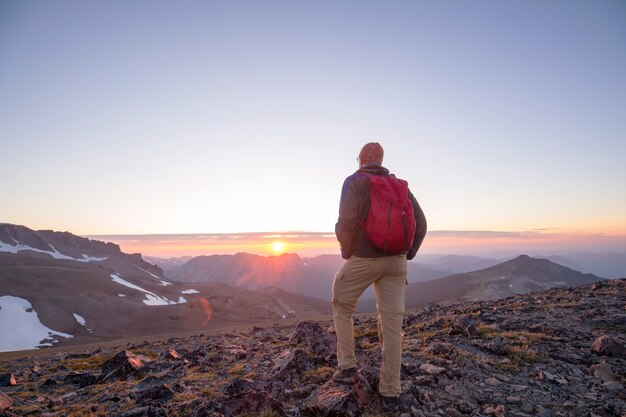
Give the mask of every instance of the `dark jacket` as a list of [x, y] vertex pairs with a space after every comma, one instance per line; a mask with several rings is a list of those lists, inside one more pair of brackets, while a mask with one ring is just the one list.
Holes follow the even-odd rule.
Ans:
[[[369, 241], [361, 225], [366, 221], [370, 205], [369, 180], [366, 174], [375, 175], [390, 175], [387, 169], [377, 164], [366, 164], [345, 180], [342, 189], [339, 212], [339, 218], [335, 228], [335, 233], [340, 244], [342, 257], [348, 260], [352, 255], [369, 258], [389, 255], [376, 247]], [[409, 191], [409, 197], [412, 202], [416, 224], [416, 229], [411, 250], [407, 254], [407, 259], [413, 259], [422, 243], [427, 229], [427, 223], [423, 212], [413, 194]]]

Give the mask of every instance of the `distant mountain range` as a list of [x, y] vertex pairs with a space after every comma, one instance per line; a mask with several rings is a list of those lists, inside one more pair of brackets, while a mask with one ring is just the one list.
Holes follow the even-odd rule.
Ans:
[[[150, 257], [148, 262], [139, 254], [125, 254], [117, 245], [84, 238], [65, 232], [35, 231], [22, 226], [0, 223], [0, 335], [0, 350], [25, 349], [44, 345], [89, 343], [132, 336], [192, 331], [237, 324], [305, 317], [329, 313], [333, 277], [344, 261], [337, 255], [302, 258], [294, 254], [267, 257], [247, 254], [202, 256], [164, 259]], [[602, 280], [599, 276], [579, 272], [546, 259], [531, 258], [525, 255], [500, 263], [493, 259], [462, 256], [420, 255], [421, 262], [409, 262], [406, 304], [408, 308], [434, 303], [448, 304], [463, 301], [495, 299], [562, 286], [574, 286]], [[374, 311], [375, 303], [372, 291], [364, 293], [358, 307], [360, 311]], [[572, 265], [567, 259], [552, 258]], [[466, 272], [449, 274], [456, 269]]]
[[[149, 258], [166, 270], [165, 276], [173, 281], [194, 282], [222, 282], [235, 286], [251, 289], [257, 289], [269, 286], [279, 287], [285, 290], [305, 294], [325, 300], [330, 300], [332, 283], [335, 274], [344, 261], [339, 255], [325, 255], [309, 258], [302, 258], [295, 254], [283, 254], [279, 256], [262, 256], [243, 253], [232, 255], [222, 255], [200, 256], [186, 260], [180, 259], [179, 265], [175, 268], [173, 259], [162, 260], [158, 258]], [[418, 263], [410, 262], [408, 276], [408, 282], [420, 282], [443, 277], [449, 274]]]

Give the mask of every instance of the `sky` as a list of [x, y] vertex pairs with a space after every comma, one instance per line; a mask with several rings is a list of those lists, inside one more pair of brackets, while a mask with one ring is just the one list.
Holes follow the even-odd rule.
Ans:
[[385, 149], [384, 166], [406, 180], [427, 216], [431, 236], [519, 236], [543, 236], [562, 243], [584, 241], [590, 244], [626, 248], [626, 4], [622, 1], [353, 1], [336, 2], [242, 1], [0, 1], [0, 221], [41, 229], [65, 230], [82, 235], [207, 234], [271, 233], [297, 231], [327, 235], [335, 229], [341, 184], [357, 167], [356, 157], [363, 143], [377, 140]]

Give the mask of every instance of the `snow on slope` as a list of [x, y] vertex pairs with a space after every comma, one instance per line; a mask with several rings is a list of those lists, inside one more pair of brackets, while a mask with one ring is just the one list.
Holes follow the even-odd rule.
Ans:
[[180, 304], [186, 303], [187, 301], [183, 296], [179, 297], [178, 301], [173, 301], [155, 294], [123, 279], [120, 275], [116, 274], [110, 274], [113, 281], [132, 289], [140, 291], [146, 294], [146, 299], [142, 301], [144, 304], [154, 306]]
[[[73, 316], [78, 323], [84, 327], [86, 327], [86, 320], [81, 316], [75, 313], [74, 312]], [[91, 333], [92, 333], [92, 329], [87, 328], [87, 331]]]
[[31, 303], [24, 299], [12, 296], [0, 296], [0, 336], [0, 352], [31, 349], [47, 346], [51, 346], [55, 341], [51, 336], [58, 336], [68, 338], [74, 337], [72, 335], [55, 331], [42, 324], [36, 312], [32, 307]]
[[76, 321], [83, 326], [87, 325], [86, 324], [86, 320], [81, 316], [75, 313], [73, 315]]
[[162, 280], [161, 278], [154, 274], [148, 271], [143, 268], [138, 268], [142, 271], [148, 274], [158, 280], [159, 280], [162, 286], [166, 286], [173, 285], [172, 283]]
[[11, 244], [0, 241], [0, 252], [5, 252], [17, 254], [18, 252], [28, 250], [36, 252], [48, 254], [49, 255], [56, 259], [65, 260], [72, 260], [82, 262], [102, 261], [107, 259], [107, 257], [95, 257], [82, 254], [82, 258], [74, 258], [63, 254], [51, 245], [47, 245], [53, 250], [47, 251], [31, 247], [27, 245], [22, 244], [18, 242], [13, 239], [16, 245], [11, 245]]

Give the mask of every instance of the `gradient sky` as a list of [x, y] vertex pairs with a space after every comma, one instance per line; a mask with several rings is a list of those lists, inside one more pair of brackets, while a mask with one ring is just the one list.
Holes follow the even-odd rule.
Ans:
[[362, 144], [375, 139], [386, 149], [385, 166], [408, 181], [428, 217], [430, 230], [543, 232], [581, 236], [626, 235], [626, 3], [622, 1], [450, 1], [339, 2], [79, 1], [0, 1], [0, 221], [84, 234], [229, 233], [283, 231], [332, 232], [336, 220], [340, 188], [344, 178], [356, 169], [356, 157]]

